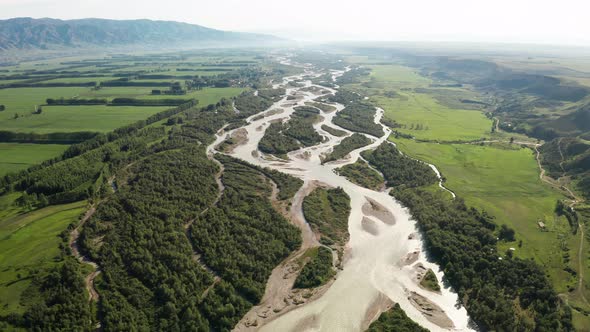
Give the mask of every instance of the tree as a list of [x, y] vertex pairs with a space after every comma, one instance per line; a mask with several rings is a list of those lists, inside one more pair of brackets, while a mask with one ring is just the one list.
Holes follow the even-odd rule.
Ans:
[[4, 111], [6, 109], [5, 105], [0, 105], [0, 111]]
[[499, 236], [500, 240], [504, 240], [510, 242], [515, 241], [515, 231], [509, 227], [505, 224], [503, 224], [500, 229]]

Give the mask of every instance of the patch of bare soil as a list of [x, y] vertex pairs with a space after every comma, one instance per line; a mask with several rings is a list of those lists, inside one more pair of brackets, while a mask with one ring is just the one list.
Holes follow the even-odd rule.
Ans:
[[230, 136], [223, 142], [219, 144], [216, 148], [216, 150], [226, 153], [231, 154], [238, 146], [246, 144], [248, 141], [248, 133], [245, 128], [241, 128], [232, 132], [231, 136]]
[[98, 301], [99, 295], [95, 288], [94, 284], [94, 280], [100, 272], [99, 265], [92, 261], [86, 256], [81, 254], [79, 247], [78, 241], [80, 234], [80, 229], [92, 216], [96, 211], [96, 206], [92, 205], [81, 220], [79, 224], [70, 234], [69, 246], [74, 257], [81, 262], [92, 266], [93, 270], [89, 275], [85, 277], [85, 286], [89, 294], [89, 301]]
[[417, 261], [419, 257], [420, 251], [416, 250], [407, 254], [399, 263], [400, 266], [407, 266], [413, 264]]
[[368, 233], [373, 235], [376, 236], [379, 234], [379, 231], [375, 221], [372, 218], [364, 216], [361, 223], [362, 225], [362, 229]]
[[379, 220], [386, 224], [390, 225], [394, 225], [396, 221], [394, 215], [385, 207], [369, 197], [365, 197], [368, 202], [363, 205], [362, 210], [363, 214], [374, 217]]
[[323, 95], [331, 92], [329, 91], [324, 89], [316, 86], [311, 86], [309, 87], [301, 88], [300, 91], [303, 91], [311, 93], [317, 96]]
[[369, 327], [371, 323], [378, 319], [381, 314], [386, 311], [392, 308], [394, 303], [385, 295], [381, 292], [379, 295], [370, 306], [365, 314], [365, 317], [362, 323], [361, 327], [361, 331], [366, 331]]
[[299, 153], [295, 156], [296, 158], [304, 160], [309, 160], [311, 156], [311, 153], [308, 151], [304, 151], [306, 152]]
[[453, 323], [442, 309], [435, 304], [428, 300], [426, 297], [422, 296], [415, 292], [411, 292], [408, 298], [411, 304], [422, 313], [427, 320], [436, 325], [444, 329], [453, 329], [454, 325]]

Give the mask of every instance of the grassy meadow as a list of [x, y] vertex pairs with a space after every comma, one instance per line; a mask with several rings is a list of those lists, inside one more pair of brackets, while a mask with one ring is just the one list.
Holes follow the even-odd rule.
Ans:
[[54, 264], [54, 260], [60, 253], [59, 245], [62, 241], [59, 236], [67, 227], [71, 223], [76, 222], [84, 211], [86, 206], [86, 201], [68, 204], [48, 207], [28, 213], [7, 217], [0, 219], [0, 273], [0, 315], [12, 312], [19, 312], [23, 309], [20, 304], [21, 296], [32, 280], [29, 276], [33, 271], [48, 267]]
[[30, 114], [17, 118], [9, 117], [0, 117], [0, 130], [4, 130], [16, 132], [52, 133], [57, 132], [80, 132], [84, 131], [97, 132], [107, 132], [117, 128], [146, 118], [151, 115], [173, 107], [149, 107], [119, 106], [94, 105], [90, 106], [44, 106], [42, 114]]
[[433, 84], [432, 80], [419, 74], [416, 69], [400, 65], [367, 65], [371, 70], [370, 74], [359, 84], [352, 84], [345, 86], [368, 96], [374, 104], [384, 109], [386, 118], [396, 122], [399, 126], [395, 130], [422, 140], [445, 141], [470, 141], [490, 137], [492, 125], [492, 120], [488, 118], [479, 109], [469, 109], [468, 105], [461, 103], [461, 99], [476, 99], [475, 94], [467, 89], [455, 88], [428, 88]]
[[401, 127], [395, 130], [405, 134], [411, 135], [417, 139], [439, 141], [466, 141], [482, 139], [490, 136], [492, 121], [481, 112], [473, 110], [452, 109], [442, 105], [429, 95], [416, 93], [401, 93], [400, 97], [392, 98], [381, 96], [372, 97], [373, 101], [384, 109], [386, 117], [397, 122]]
[[18, 171], [52, 158], [60, 154], [67, 149], [68, 145], [54, 144], [41, 144], [19, 143], [0, 143], [0, 177], [8, 173]]
[[84, 87], [52, 87], [50, 88], [18, 88], [0, 89], [0, 105], [5, 105], [6, 110], [0, 113], [0, 119], [3, 119], [13, 117], [15, 113], [22, 115], [31, 113], [35, 111], [35, 106], [45, 104], [47, 98], [72, 98], [82, 94], [91, 89]]
[[42, 114], [29, 114], [18, 118], [10, 117], [0, 118], [0, 128], [4, 128], [16, 132], [45, 134], [50, 133], [63, 133], [87, 131], [94, 132], [108, 132], [112, 130], [146, 118], [151, 115], [173, 107], [157, 107], [149, 106], [145, 107], [127, 106], [118, 106], [94, 105], [92, 106], [44, 106]]

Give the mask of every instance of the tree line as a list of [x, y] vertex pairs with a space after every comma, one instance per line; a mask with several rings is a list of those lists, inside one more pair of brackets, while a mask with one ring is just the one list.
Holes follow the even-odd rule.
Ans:
[[421, 232], [429, 255], [444, 271], [446, 280], [459, 295], [459, 299], [479, 328], [485, 331], [573, 331], [570, 308], [562, 304], [540, 266], [532, 260], [525, 260], [498, 253], [497, 248], [496, 225], [493, 217], [482, 211], [467, 206], [461, 198], [450, 200], [440, 192], [435, 192], [422, 188], [437, 181], [434, 173], [427, 166], [399, 153], [393, 145], [384, 143], [377, 149], [365, 155], [366, 159], [384, 175], [389, 185], [397, 186], [389, 193], [409, 209]]

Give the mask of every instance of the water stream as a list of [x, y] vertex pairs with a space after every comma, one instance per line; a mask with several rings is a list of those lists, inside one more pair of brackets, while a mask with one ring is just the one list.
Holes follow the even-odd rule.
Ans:
[[[324, 143], [289, 153], [289, 161], [266, 157], [258, 151], [258, 144], [271, 121], [288, 118], [294, 111], [294, 107], [301, 106], [319, 96], [303, 89], [313, 86], [311, 81], [304, 82], [305, 87], [290, 87], [287, 82], [302, 80], [306, 75], [319, 76], [319, 72], [307, 65], [303, 74], [286, 78], [274, 87], [286, 87], [286, 96], [267, 110], [282, 109], [283, 113], [271, 115], [254, 121], [252, 117], [244, 128], [248, 134], [248, 143], [236, 147], [230, 155], [258, 166], [267, 167], [301, 178], [305, 183], [302, 190], [311, 182], [318, 181], [334, 187], [342, 187], [351, 198], [351, 212], [348, 222], [350, 239], [346, 249], [347, 257], [333, 284], [321, 297], [279, 316], [260, 328], [261, 331], [360, 331], [370, 308], [382, 294], [401, 306], [410, 318], [432, 331], [470, 331], [466, 309], [457, 306], [457, 295], [448, 288], [442, 288], [440, 293], [431, 292], [420, 287], [416, 281], [416, 265], [421, 264], [427, 269], [433, 269], [440, 281], [443, 275], [438, 266], [427, 260], [422, 248], [423, 244], [409, 211], [401, 206], [387, 191], [374, 191], [359, 186], [336, 174], [334, 169], [356, 161], [362, 151], [375, 148], [389, 138], [390, 129], [383, 126], [385, 134], [379, 139], [369, 136], [374, 142], [369, 146], [353, 151], [347, 159], [321, 165], [320, 155], [328, 152], [343, 139], [333, 136], [320, 128], [324, 124], [343, 130], [332, 122], [333, 116], [345, 107], [336, 103], [337, 111], [329, 113], [322, 112], [323, 120], [313, 126], [319, 133], [327, 138]], [[396, 222], [392, 225], [381, 222], [375, 222], [376, 231], [370, 233], [363, 229], [361, 222], [364, 216], [362, 206], [367, 203], [367, 198], [371, 199], [385, 207], [395, 216]], [[444, 310], [454, 328], [443, 328], [433, 323], [413, 305], [409, 299], [411, 292], [417, 293]], [[213, 147], [224, 141], [231, 132], [225, 132], [217, 136], [216, 142], [207, 149], [213, 153]], [[404, 263], [408, 256], [418, 252], [417, 259], [410, 264]], [[374, 121], [379, 124], [384, 111], [378, 108]], [[287, 95], [302, 96], [296, 100], [287, 100]], [[334, 77], [342, 75], [343, 71], [332, 71]], [[333, 93], [337, 90], [316, 86]]]

